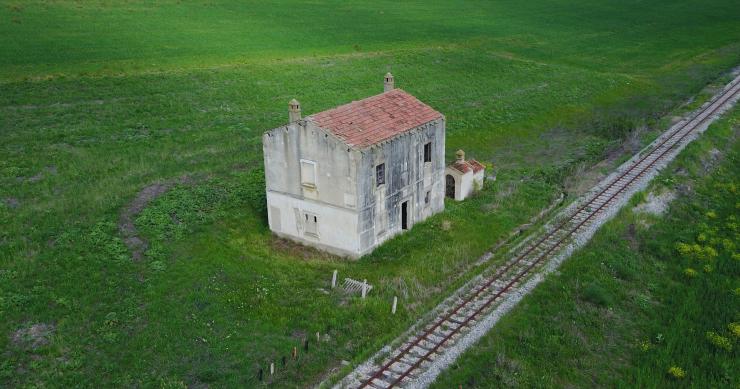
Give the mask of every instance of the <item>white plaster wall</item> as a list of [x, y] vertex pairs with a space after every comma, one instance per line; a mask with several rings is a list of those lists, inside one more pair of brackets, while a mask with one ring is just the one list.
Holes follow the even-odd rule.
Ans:
[[474, 188], [474, 183], [473, 185], [474, 178], [472, 172], [462, 173], [456, 169], [452, 168], [448, 166], [445, 170], [445, 178], [448, 174], [454, 177], [455, 181], [455, 201], [461, 201], [468, 197], [472, 192]]
[[[281, 236], [337, 254], [355, 257], [359, 256], [358, 213], [355, 211], [311, 200], [305, 200], [286, 194], [268, 191], [267, 196], [268, 218], [271, 230]], [[303, 212], [308, 212], [318, 216], [318, 238], [306, 233], [303, 224]]]
[[473, 179], [479, 190], [483, 188], [485, 169], [483, 169], [476, 173], [475, 172]]
[[[266, 132], [263, 136], [263, 149], [267, 190], [290, 194], [299, 197], [309, 198], [341, 207], [353, 208], [357, 207], [357, 161], [360, 152], [351, 149], [336, 137], [317, 127], [311, 121], [303, 120]], [[316, 169], [316, 187], [308, 187], [301, 185], [301, 160], [314, 162]]]

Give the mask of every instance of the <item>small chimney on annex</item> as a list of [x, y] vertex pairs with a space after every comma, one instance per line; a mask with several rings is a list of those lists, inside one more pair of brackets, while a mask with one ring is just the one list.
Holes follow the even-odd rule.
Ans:
[[289, 121], [290, 123], [298, 121], [301, 119], [301, 111], [300, 104], [296, 99], [292, 99], [289, 103]]
[[465, 162], [465, 153], [464, 151], [460, 149], [461, 150], [457, 150], [456, 154], [456, 158], [457, 162]]
[[384, 92], [386, 92], [390, 91], [394, 89], [394, 80], [393, 75], [389, 72], [385, 75], [384, 80]]

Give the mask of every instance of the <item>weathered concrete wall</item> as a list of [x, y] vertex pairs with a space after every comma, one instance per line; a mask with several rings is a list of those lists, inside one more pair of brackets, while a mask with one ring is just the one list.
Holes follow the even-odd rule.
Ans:
[[[444, 175], [445, 125], [444, 119], [440, 119], [398, 136], [390, 140], [363, 150], [358, 169], [358, 195], [360, 214], [360, 247], [362, 254], [369, 252], [377, 245], [402, 231], [401, 214], [402, 203], [408, 201], [408, 228], [434, 214], [444, 209]], [[384, 185], [376, 186], [376, 165], [385, 164], [386, 179]], [[424, 162], [424, 145], [430, 141], [432, 146], [431, 162]], [[429, 191], [429, 203], [424, 202]]]
[[[281, 236], [337, 254], [355, 257], [368, 253], [379, 244], [402, 231], [401, 203], [407, 202], [408, 229], [418, 222], [444, 209], [444, 176], [445, 122], [441, 119], [405, 133], [385, 142], [363, 150], [352, 149], [332, 135], [317, 127], [310, 121], [299, 121], [264, 133], [263, 142], [269, 223], [272, 231]], [[315, 166], [315, 186], [302, 183], [301, 162]], [[376, 185], [376, 164], [385, 163], [386, 183], [380, 186]], [[431, 142], [431, 162], [424, 162], [424, 144]], [[312, 230], [311, 220], [316, 219]], [[429, 203], [425, 201], [429, 192]]]
[[[359, 257], [359, 239], [356, 233], [358, 229], [358, 215], [356, 211], [329, 205], [315, 201], [301, 199], [285, 194], [274, 192], [267, 192], [268, 217], [271, 230], [280, 236], [325, 250], [334, 254], [353, 257]], [[307, 214], [311, 217], [316, 216], [318, 220], [316, 234], [307, 233], [305, 215]]]
[[[264, 133], [263, 138], [263, 149], [267, 190], [315, 199], [335, 206], [355, 208], [357, 203], [356, 166], [355, 159], [359, 158], [359, 152], [350, 149], [342, 142], [330, 134], [305, 121], [299, 121]], [[301, 160], [314, 162], [316, 167], [316, 188], [305, 187], [301, 182]]]
[[[268, 218], [271, 230], [282, 236], [341, 255], [358, 256], [359, 248], [357, 198], [357, 162], [359, 152], [351, 149], [332, 135], [316, 127], [311, 122], [299, 121], [267, 132], [263, 136], [263, 148], [268, 207]], [[302, 182], [301, 161], [315, 167], [314, 185], [307, 185]], [[317, 218], [315, 234], [306, 224], [306, 215]]]

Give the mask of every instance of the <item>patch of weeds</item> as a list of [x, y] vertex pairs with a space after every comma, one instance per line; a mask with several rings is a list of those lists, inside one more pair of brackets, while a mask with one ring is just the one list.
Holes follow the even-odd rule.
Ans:
[[582, 295], [583, 299], [596, 305], [604, 307], [607, 307], [613, 304], [614, 298], [610, 291], [603, 287], [597, 283], [592, 283], [584, 288]]

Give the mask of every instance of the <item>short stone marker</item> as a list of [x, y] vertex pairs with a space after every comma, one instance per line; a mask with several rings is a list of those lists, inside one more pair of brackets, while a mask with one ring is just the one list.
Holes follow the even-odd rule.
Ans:
[[394, 314], [396, 313], [397, 305], [397, 296], [394, 296], [392, 307], [392, 314]]
[[333, 272], [331, 285], [332, 289], [336, 287], [336, 284], [338, 272], [339, 271], [335, 270]]

